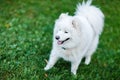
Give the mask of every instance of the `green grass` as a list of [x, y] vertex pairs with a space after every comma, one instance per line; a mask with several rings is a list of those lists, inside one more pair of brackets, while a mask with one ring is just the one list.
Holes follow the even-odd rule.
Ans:
[[81, 0], [29, 0], [0, 0], [0, 80], [119, 80], [120, 78], [120, 36], [120, 5], [120, 1], [118, 0], [93, 0], [93, 4], [101, 8], [101, 9], [105, 15], [105, 24], [104, 31], [100, 38], [100, 42], [97, 50], [93, 56], [92, 59], [91, 64], [87, 66], [84, 63], [84, 59], [82, 62], [79, 67], [76, 79], [75, 77], [71, 75], [70, 68], [70, 63], [62, 60], [58, 61], [56, 65], [50, 70], [46, 72], [42, 69], [44, 68], [46, 64], [45, 59], [48, 59], [52, 45], [52, 35], [54, 24], [54, 22], [62, 12], [68, 12], [72, 15], [73, 15], [77, 3], [83, 1]]

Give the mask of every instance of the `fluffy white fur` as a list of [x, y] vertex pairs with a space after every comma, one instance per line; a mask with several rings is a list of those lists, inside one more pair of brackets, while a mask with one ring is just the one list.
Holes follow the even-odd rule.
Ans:
[[72, 62], [71, 63], [71, 71], [75, 76], [77, 71], [77, 70], [80, 63], [83, 58], [85, 57], [85, 64], [89, 65], [88, 64], [90, 63], [92, 54], [94, 53], [97, 47], [99, 41], [99, 37], [102, 31], [104, 23], [104, 16], [100, 9], [92, 5], [91, 4], [92, 0], [88, 0], [85, 4], [84, 0], [82, 4], [78, 4], [77, 7], [76, 11], [74, 16], [67, 15], [69, 14], [67, 13], [62, 13], [59, 18], [59, 19], [56, 20], [54, 29], [53, 42], [53, 48], [52, 48], [49, 60], [45, 68], [43, 69], [48, 70], [51, 68], [52, 68], [59, 58], [63, 58], [64, 60]]

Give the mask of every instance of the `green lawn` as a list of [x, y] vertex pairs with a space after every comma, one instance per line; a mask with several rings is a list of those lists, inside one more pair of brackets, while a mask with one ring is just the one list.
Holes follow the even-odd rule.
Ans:
[[102, 10], [105, 15], [105, 24], [104, 31], [101, 36], [100, 38], [100, 42], [97, 50], [93, 56], [92, 59], [91, 64], [87, 66], [84, 63], [84, 59], [81, 64], [82, 65], [80, 65], [77, 73], [77, 77], [71, 75], [70, 68], [70, 63], [63, 60], [58, 61], [56, 65], [50, 70], [46, 72], [45, 73], [44, 68], [46, 64], [45, 59], [49, 59], [50, 52], [52, 45], [52, 33], [54, 25], [54, 22], [62, 12], [68, 12], [72, 15], [73, 15], [77, 3], [83, 1], [81, 0], [0, 0], [0, 80], [120, 80], [120, 26], [120, 0], [93, 0], [93, 4], [100, 8]]

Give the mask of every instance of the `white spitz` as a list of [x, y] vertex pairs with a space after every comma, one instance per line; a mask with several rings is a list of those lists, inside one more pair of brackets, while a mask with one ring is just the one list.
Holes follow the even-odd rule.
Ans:
[[59, 19], [56, 20], [54, 29], [53, 42], [53, 47], [51, 52], [49, 62], [48, 60], [47, 66], [43, 69], [46, 70], [50, 70], [48, 69], [52, 68], [59, 58], [63, 58], [64, 60], [72, 62], [71, 63], [71, 71], [75, 76], [79, 65], [80, 64], [82, 59], [85, 57], [85, 64], [89, 65], [88, 64], [90, 63], [92, 54], [94, 53], [97, 47], [99, 41], [99, 37], [103, 29], [104, 23], [104, 15], [99, 8], [95, 7], [96, 6], [91, 5], [92, 0], [89, 0], [85, 3], [83, 0], [82, 4], [78, 4], [77, 7], [76, 11], [74, 16], [67, 15], [69, 14], [67, 13], [62, 13], [59, 18]]

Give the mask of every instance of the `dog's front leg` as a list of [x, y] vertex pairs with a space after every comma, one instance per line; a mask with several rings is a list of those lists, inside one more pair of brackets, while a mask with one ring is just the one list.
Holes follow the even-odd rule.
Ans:
[[71, 71], [75, 76], [79, 65], [81, 61], [81, 58], [79, 61], [75, 61], [71, 62]]
[[45, 68], [43, 69], [46, 71], [52, 68], [55, 64], [59, 58], [55, 53], [56, 52], [52, 51], [48, 62]]

